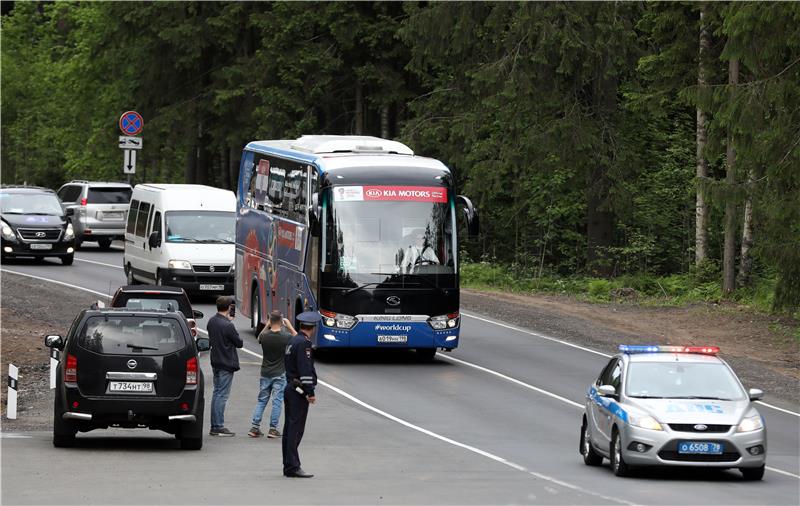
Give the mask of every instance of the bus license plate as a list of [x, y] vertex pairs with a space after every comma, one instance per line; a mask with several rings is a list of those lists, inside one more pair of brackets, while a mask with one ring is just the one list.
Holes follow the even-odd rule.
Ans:
[[377, 335], [377, 343], [390, 343], [394, 344], [403, 343], [407, 343], [408, 338], [407, 335]]
[[46, 243], [34, 243], [30, 244], [30, 249], [35, 250], [51, 250], [52, 248], [52, 244]]
[[153, 382], [136, 382], [114, 381], [109, 382], [109, 391], [114, 392], [140, 392], [149, 393], [153, 391]]
[[704, 454], [721, 455], [723, 452], [723, 445], [719, 443], [709, 442], [687, 441], [678, 442], [678, 454]]
[[224, 290], [224, 285], [218, 284], [201, 284], [199, 287], [200, 290], [214, 290], [219, 291]]

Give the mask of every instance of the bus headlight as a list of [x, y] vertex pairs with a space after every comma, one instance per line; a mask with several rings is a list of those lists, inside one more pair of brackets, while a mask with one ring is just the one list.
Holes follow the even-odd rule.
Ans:
[[1, 225], [2, 237], [7, 240], [12, 241], [16, 241], [16, 236], [12, 228], [4, 221], [3, 221]]
[[74, 230], [72, 224], [73, 223], [68, 223], [66, 229], [64, 237], [64, 240], [68, 241], [74, 238]]
[[430, 317], [427, 321], [430, 326], [435, 330], [441, 330], [452, 329], [458, 327], [460, 320], [460, 316], [458, 312], [445, 315]]
[[173, 269], [192, 270], [192, 266], [190, 262], [182, 260], [169, 260], [168, 264], [168, 268]]
[[355, 317], [343, 314], [325, 310], [320, 310], [320, 314], [322, 315], [322, 321], [325, 326], [344, 329], [351, 329], [358, 321]]

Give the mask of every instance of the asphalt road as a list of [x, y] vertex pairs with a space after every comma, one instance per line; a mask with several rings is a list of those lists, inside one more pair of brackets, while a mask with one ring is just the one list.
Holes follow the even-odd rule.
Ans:
[[[300, 455], [305, 469], [318, 475], [312, 480], [292, 480], [281, 477], [280, 440], [253, 440], [245, 436], [257, 392], [260, 349], [244, 317], [235, 321], [245, 341], [242, 370], [236, 375], [226, 414], [226, 425], [238, 433], [236, 438], [207, 438], [201, 452], [181, 452], [172, 438], [159, 432], [112, 430], [78, 435], [81, 444], [75, 449], [53, 449], [48, 431], [2, 437], [2, 500], [3, 504], [80, 503], [246, 504], [253, 503], [320, 504], [627, 504], [800, 504], [800, 416], [759, 405], [768, 427], [768, 470], [762, 482], [743, 482], [738, 471], [652, 469], [627, 479], [615, 478], [606, 464], [601, 468], [586, 468], [576, 450], [584, 392], [608, 360], [602, 353], [575, 347], [493, 323], [491, 315], [473, 315], [466, 310], [460, 347], [451, 354], [440, 353], [432, 364], [416, 364], [410, 354], [350, 353], [328, 356], [316, 366], [321, 380], [317, 405], [312, 407]], [[29, 274], [110, 295], [124, 281], [120, 251], [104, 252], [87, 249], [78, 253], [74, 266], [64, 267], [57, 262], [4, 264], [3, 270]], [[215, 311], [208, 299], [194, 304], [209, 316]], [[210, 368], [206, 357], [201, 363], [208, 379], [206, 399], [210, 402]]]

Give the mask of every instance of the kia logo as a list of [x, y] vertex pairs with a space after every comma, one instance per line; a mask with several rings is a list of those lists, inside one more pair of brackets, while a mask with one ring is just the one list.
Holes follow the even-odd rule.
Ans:
[[132, 359], [127, 362], [127, 367], [130, 369], [134, 369], [136, 368], [138, 364], [136, 360]]
[[46, 233], [44, 232], [36, 232], [35, 235], [38, 238], [42, 238], [46, 237]]
[[703, 431], [707, 430], [708, 427], [706, 425], [702, 424], [696, 424], [698, 425], [694, 425], [694, 429], [698, 431]]
[[397, 296], [391, 296], [386, 299], [386, 303], [391, 306], [395, 306], [399, 305], [401, 301], [399, 297]]
[[368, 189], [366, 192], [367, 196], [372, 197], [380, 197], [382, 194], [381, 190], [373, 188], [372, 189]]

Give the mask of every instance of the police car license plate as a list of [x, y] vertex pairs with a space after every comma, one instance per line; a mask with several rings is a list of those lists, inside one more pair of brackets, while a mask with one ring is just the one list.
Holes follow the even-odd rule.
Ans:
[[682, 441], [678, 443], [678, 454], [706, 454], [719, 455], [723, 453], [723, 444], [711, 442], [687, 441]]
[[109, 382], [109, 391], [114, 392], [140, 392], [149, 393], [153, 391], [153, 382], [136, 382], [114, 381]]
[[408, 337], [407, 335], [377, 335], [377, 343], [390, 343], [394, 344], [403, 343], [407, 343]]
[[219, 291], [224, 290], [224, 285], [218, 284], [201, 284], [199, 287], [200, 290], [215, 290]]
[[35, 250], [51, 250], [52, 248], [52, 244], [46, 243], [34, 243], [30, 244], [30, 249]]

